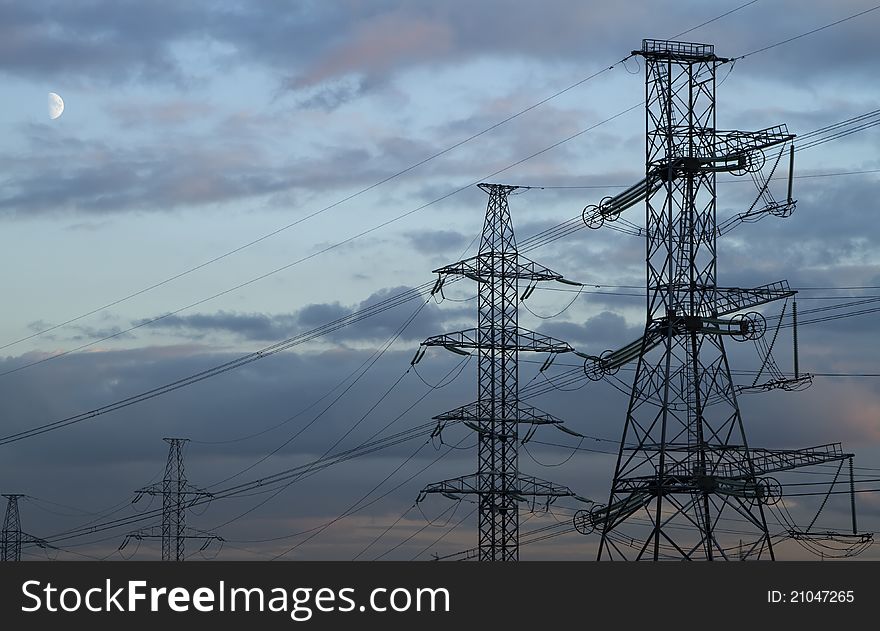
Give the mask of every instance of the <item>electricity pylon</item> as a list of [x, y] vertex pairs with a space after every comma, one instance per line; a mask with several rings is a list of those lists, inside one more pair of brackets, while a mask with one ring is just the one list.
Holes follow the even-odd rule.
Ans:
[[[748, 309], [795, 295], [785, 280], [749, 289], [717, 286], [717, 238], [735, 224], [752, 221], [764, 215], [789, 216], [794, 208], [790, 178], [788, 199], [777, 203], [768, 192], [768, 180], [759, 174], [766, 161], [764, 150], [780, 145], [779, 157], [794, 138], [783, 125], [754, 132], [720, 131], [716, 128], [716, 68], [732, 60], [716, 56], [712, 45], [644, 39], [642, 49], [633, 53], [646, 59], [646, 178], [621, 194], [584, 209], [584, 222], [593, 229], [618, 218], [621, 212], [644, 199], [646, 203], [647, 318], [643, 337], [617, 350], [586, 360], [586, 376], [596, 380], [635, 360], [635, 374], [608, 503], [576, 515], [575, 526], [583, 533], [601, 530], [598, 559], [727, 559], [735, 556], [716, 536], [720, 519], [736, 518], [754, 533], [740, 558], [775, 558], [764, 507], [779, 500], [782, 486], [767, 474], [850, 458], [837, 443], [801, 450], [753, 449], [748, 444], [725, 348], [725, 339], [740, 341], [760, 339], [767, 328], [763, 316]], [[718, 226], [716, 222], [716, 177], [716, 173], [753, 174], [765, 206], [751, 209]]]
[[22, 532], [18, 501], [19, 497], [25, 497], [20, 494], [4, 494], [3, 497], [7, 498], [7, 505], [3, 523], [0, 553], [0, 561], [20, 561], [23, 545], [33, 544], [43, 548], [48, 547], [44, 540]]
[[186, 512], [194, 503], [212, 496], [209, 492], [191, 485], [186, 481], [183, 453], [183, 445], [189, 440], [180, 438], [163, 438], [170, 446], [163, 480], [159, 483], [138, 490], [133, 503], [139, 501], [143, 495], [162, 496], [162, 519], [161, 526], [158, 530], [154, 527], [139, 530], [126, 536], [119, 549], [125, 548], [131, 539], [162, 539], [162, 561], [183, 561], [185, 557], [185, 540], [190, 539], [203, 540], [202, 549], [204, 549], [214, 540], [223, 541], [220, 536], [186, 527]]
[[[477, 433], [477, 473], [429, 485], [420, 495], [439, 493], [455, 499], [467, 495], [477, 495], [479, 540], [477, 555], [480, 561], [516, 561], [519, 555], [519, 503], [527, 497], [544, 497], [549, 502], [560, 496], [577, 496], [568, 488], [518, 473], [519, 424], [560, 424], [559, 420], [519, 401], [518, 373], [518, 354], [523, 351], [555, 354], [573, 352], [573, 348], [566, 343], [518, 326], [519, 281], [529, 281], [523, 296], [527, 298], [538, 281], [567, 282], [561, 275], [518, 254], [507, 197], [519, 187], [495, 184], [479, 184], [489, 197], [478, 256], [434, 270], [439, 276], [432, 293], [440, 291], [446, 276], [463, 276], [478, 282], [478, 328], [431, 337], [422, 343], [422, 347], [439, 346], [466, 356], [472, 349], [478, 357], [478, 401], [435, 417], [439, 427], [450, 422], [461, 422]], [[412, 363], [419, 361], [425, 350], [421, 348]]]

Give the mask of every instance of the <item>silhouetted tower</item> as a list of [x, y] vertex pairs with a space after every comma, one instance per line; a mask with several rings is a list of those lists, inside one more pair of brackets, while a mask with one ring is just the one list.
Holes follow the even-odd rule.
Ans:
[[[754, 132], [717, 130], [715, 111], [716, 68], [730, 60], [715, 56], [712, 45], [644, 39], [639, 55], [646, 61], [646, 178], [616, 195], [584, 208], [583, 221], [593, 230], [618, 219], [622, 212], [646, 200], [646, 228], [636, 233], [646, 239], [647, 283], [647, 315], [644, 336], [616, 350], [586, 357], [584, 371], [594, 381], [614, 374], [624, 365], [636, 361], [635, 375], [608, 504], [577, 512], [573, 524], [583, 534], [601, 531], [598, 558], [675, 559], [775, 558], [763, 508], [780, 500], [783, 488], [770, 474], [853, 458], [837, 442], [803, 449], [749, 448], [736, 396], [740, 391], [797, 390], [809, 386], [813, 376], [799, 373], [795, 338], [795, 376], [787, 379], [776, 367], [772, 380], [758, 384], [758, 378], [771, 360], [772, 342], [765, 346], [765, 361], [752, 386], [734, 386], [723, 340], [760, 340], [767, 326], [762, 314], [746, 310], [795, 295], [785, 280], [751, 288], [717, 287], [717, 238], [736, 226], [768, 216], [789, 217], [797, 204], [792, 198], [793, 146], [789, 146], [788, 199], [776, 202], [769, 190], [769, 182], [793, 136], [782, 125]], [[752, 176], [759, 195], [749, 209], [717, 224], [715, 178], [717, 172]], [[743, 521], [754, 537], [726, 548], [716, 537], [718, 522], [728, 517]], [[791, 530], [789, 537], [805, 539], [845, 540], [856, 547], [870, 544], [870, 534], [855, 532], [855, 510], [853, 502], [853, 534]], [[764, 150], [776, 146], [780, 148], [768, 178], [761, 173], [766, 161]]]
[[7, 498], [7, 505], [3, 524], [2, 535], [2, 561], [19, 561], [21, 557], [22, 542], [23, 534], [21, 531], [21, 525], [18, 504], [18, 499], [22, 495], [14, 494], [4, 494], [3, 497]]
[[[464, 276], [478, 282], [478, 328], [432, 337], [423, 342], [421, 346], [441, 346], [460, 354], [468, 354], [467, 349], [475, 350], [478, 358], [478, 401], [435, 417], [439, 424], [462, 422], [477, 433], [477, 473], [429, 485], [422, 493], [441, 493], [447, 496], [476, 495], [478, 504], [478, 558], [482, 561], [509, 561], [518, 559], [519, 512], [518, 503], [527, 497], [542, 496], [551, 502], [554, 497], [574, 495], [570, 489], [532, 477], [520, 475], [518, 468], [519, 424], [556, 424], [561, 422], [535, 408], [520, 404], [518, 385], [518, 353], [524, 351], [556, 354], [574, 351], [567, 343], [518, 327], [519, 282], [529, 282], [523, 296], [527, 298], [538, 281], [565, 281], [561, 275], [518, 254], [508, 204], [508, 196], [519, 187], [493, 184], [479, 184], [489, 197], [478, 255], [434, 271], [440, 275], [432, 293], [439, 292], [446, 276]], [[414, 363], [421, 359], [423, 348], [414, 359]]]
[[764, 504], [774, 499], [774, 485], [760, 478], [746, 436], [725, 351], [725, 338], [756, 339], [765, 333], [764, 319], [758, 314], [734, 315], [748, 308], [792, 295], [785, 281], [748, 290], [717, 287], [716, 172], [740, 175], [764, 166], [763, 149], [793, 140], [783, 125], [756, 132], [717, 131], [715, 108], [716, 68], [729, 60], [715, 56], [712, 45], [646, 40], [639, 52], [646, 64], [646, 177], [644, 183], [646, 206], [647, 313], [645, 333], [640, 342], [633, 386], [608, 505], [593, 516], [603, 532], [597, 557], [628, 557], [612, 535], [633, 513], [647, 514], [647, 524], [627, 536], [636, 559], [682, 558], [727, 558], [714, 533], [722, 517], [742, 518], [758, 537], [751, 549], [774, 558], [764, 510]]
[[123, 549], [131, 538], [138, 539], [160, 538], [162, 545], [162, 561], [183, 561], [185, 557], [185, 540], [190, 539], [204, 539], [202, 550], [213, 540], [222, 540], [218, 535], [186, 528], [186, 511], [195, 502], [210, 497], [211, 493], [188, 484], [185, 475], [183, 448], [188, 439], [176, 438], [163, 438], [170, 446], [163, 480], [157, 484], [142, 488], [137, 492], [134, 502], [138, 501], [143, 495], [162, 496], [162, 519], [160, 532], [156, 533], [154, 527], [128, 534], [119, 549]]
[[18, 501], [19, 497], [25, 497], [20, 494], [3, 494], [7, 501], [7, 505], [2, 528], [2, 542], [0, 542], [0, 561], [21, 561], [22, 546], [30, 544], [45, 548], [47, 544], [44, 540], [22, 532]]

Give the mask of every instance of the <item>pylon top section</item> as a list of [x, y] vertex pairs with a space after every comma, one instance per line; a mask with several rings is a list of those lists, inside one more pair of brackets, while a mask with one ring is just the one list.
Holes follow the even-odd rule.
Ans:
[[715, 56], [714, 45], [708, 44], [666, 40], [644, 39], [640, 50], [631, 51], [633, 55], [657, 58], [666, 58], [681, 62], [705, 62], [714, 61], [720, 63], [726, 63], [732, 59]]

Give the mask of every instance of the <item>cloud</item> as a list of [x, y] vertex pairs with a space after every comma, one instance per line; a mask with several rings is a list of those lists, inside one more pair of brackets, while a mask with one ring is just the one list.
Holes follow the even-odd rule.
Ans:
[[[220, 311], [213, 314], [172, 315], [162, 319], [153, 328], [159, 330], [178, 332], [200, 339], [207, 333], [225, 332], [247, 340], [274, 340], [288, 338], [295, 329], [297, 324], [295, 316], [283, 314], [272, 316], [264, 314], [243, 314]], [[143, 320], [134, 324], [142, 324], [148, 320]]]
[[147, 5], [135, 2], [96, 2], [71, 4], [62, 2], [20, 4], [6, 1], [0, 8], [0, 71], [20, 76], [35, 76], [73, 80], [77, 77], [115, 82], [125, 82], [140, 79], [183, 82], [184, 73], [171, 51], [171, 43], [194, 34], [200, 12], [187, 5], [170, 2], [160, 2]]
[[331, 79], [337, 79], [353, 72], [363, 73], [370, 77], [380, 74], [385, 74], [405, 60], [409, 65], [452, 52], [454, 43], [447, 25], [428, 16], [407, 15], [403, 10], [393, 10], [386, 13], [366, 17], [351, 23], [350, 30], [337, 46], [316, 62], [304, 73], [291, 80], [290, 87], [295, 88], [307, 87]]
[[[278, 341], [318, 329], [329, 329], [320, 339], [337, 343], [359, 343], [386, 340], [398, 334], [402, 340], [414, 341], [443, 332], [445, 327], [458, 325], [471, 326], [468, 322], [477, 318], [470, 308], [431, 303], [419, 308], [424, 299], [401, 301], [394, 297], [410, 293], [411, 287], [398, 286], [379, 290], [355, 305], [347, 307], [337, 302], [309, 304], [292, 313], [284, 314], [242, 313], [222, 311], [211, 314], [168, 315], [150, 324], [150, 330], [163, 335], [169, 334], [186, 339], [202, 340], [209, 335], [231, 335], [235, 340]], [[368, 318], [334, 330], [333, 324], [365, 309], [371, 312]], [[401, 327], [417, 309], [419, 315], [405, 328]], [[372, 311], [371, 307], [381, 304], [393, 298], [389, 306]], [[141, 325], [153, 318], [132, 322], [133, 326]]]
[[432, 230], [428, 229], [415, 232], [409, 232], [405, 236], [413, 248], [429, 254], [440, 253], [448, 253], [464, 247], [469, 241], [468, 237], [460, 232], [453, 230]]

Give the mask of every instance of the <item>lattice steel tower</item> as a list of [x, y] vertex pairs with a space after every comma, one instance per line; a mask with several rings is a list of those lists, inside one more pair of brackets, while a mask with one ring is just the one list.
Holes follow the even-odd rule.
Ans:
[[20, 494], [3, 494], [7, 501], [7, 505], [2, 528], [2, 541], [0, 541], [0, 561], [21, 561], [22, 546], [32, 544], [44, 548], [49, 547], [45, 540], [30, 535], [22, 532], [18, 501], [19, 497], [25, 497]]
[[220, 536], [186, 527], [186, 512], [193, 503], [210, 497], [211, 493], [188, 484], [185, 474], [183, 448], [188, 439], [176, 438], [163, 438], [169, 445], [169, 450], [164, 477], [160, 483], [139, 489], [133, 502], [138, 502], [143, 495], [162, 496], [162, 520], [159, 532], [154, 528], [143, 529], [127, 535], [120, 547], [121, 551], [131, 539], [162, 539], [162, 561], [183, 561], [185, 557], [185, 543], [187, 539], [196, 539], [203, 540], [202, 550], [213, 540], [222, 540]]
[[[775, 557], [763, 506], [778, 497], [775, 482], [757, 476], [769, 468], [757, 466], [747, 441], [725, 350], [725, 338], [755, 339], [763, 335], [765, 324], [761, 315], [737, 313], [748, 308], [792, 295], [785, 281], [748, 290], [717, 287], [716, 172], [740, 175], [763, 167], [763, 149], [793, 140], [783, 125], [756, 132], [716, 130], [716, 68], [730, 60], [715, 56], [712, 45], [646, 40], [637, 54], [646, 60], [646, 177], [640, 187], [646, 203], [647, 314], [645, 332], [637, 347], [637, 366], [608, 504], [593, 513], [592, 520], [602, 533], [597, 558], [669, 559], [728, 558], [715, 533], [720, 518], [732, 517], [746, 521], [757, 537], [750, 547], [755, 557]], [[630, 522], [626, 538], [632, 552], [626, 553], [618, 528], [638, 511], [644, 517], [643, 526]], [[780, 215], [792, 211], [792, 200], [768, 210]]]
[[[482, 561], [516, 561], [519, 553], [519, 502], [530, 496], [546, 497], [548, 502], [557, 497], [575, 495], [568, 488], [518, 473], [519, 424], [559, 424], [558, 420], [543, 412], [519, 402], [518, 355], [521, 351], [552, 353], [573, 352], [567, 343], [518, 327], [519, 281], [529, 281], [523, 297], [528, 296], [538, 281], [565, 281], [561, 275], [518, 254], [507, 197], [520, 187], [494, 184], [479, 184], [489, 197], [478, 255], [434, 271], [440, 275], [432, 293], [440, 291], [445, 278], [451, 275], [468, 277], [478, 283], [478, 328], [431, 337], [422, 343], [422, 347], [441, 346], [460, 354], [468, 354], [467, 349], [475, 350], [478, 360], [478, 397], [476, 402], [437, 416], [438, 428], [448, 422], [462, 422], [478, 434], [477, 473], [429, 485], [422, 494], [439, 493], [449, 496], [477, 495], [478, 501], [478, 558]], [[412, 363], [421, 359], [425, 349], [421, 348]]]

